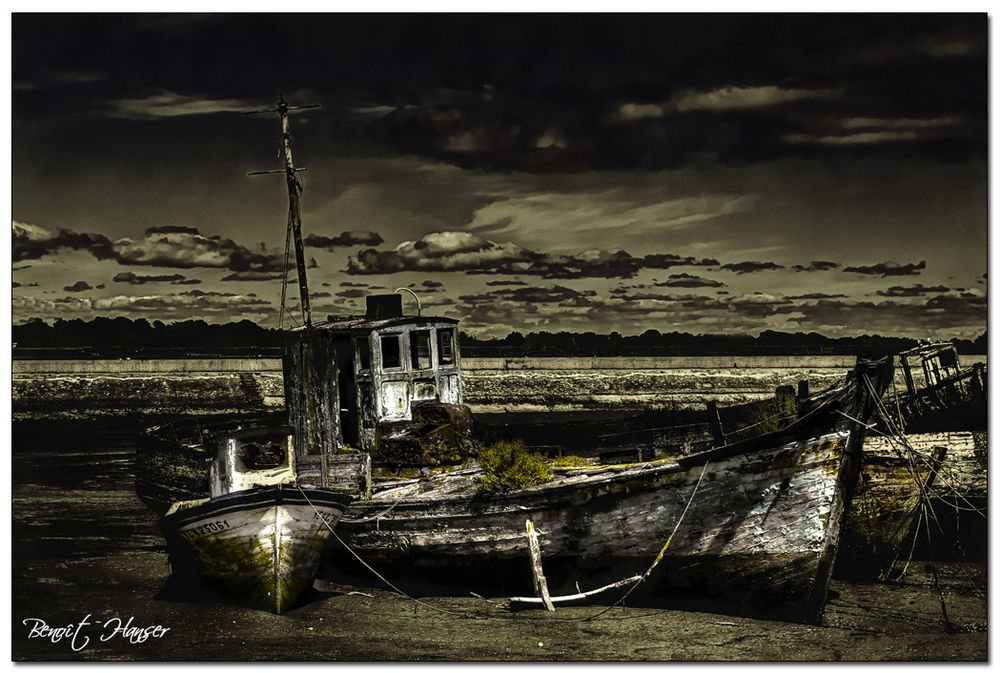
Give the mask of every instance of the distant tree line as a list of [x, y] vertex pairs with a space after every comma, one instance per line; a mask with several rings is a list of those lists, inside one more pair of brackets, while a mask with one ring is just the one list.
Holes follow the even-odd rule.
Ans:
[[[919, 345], [916, 339], [870, 335], [832, 338], [816, 333], [787, 333], [768, 330], [758, 335], [696, 335], [678, 332], [662, 333], [652, 328], [639, 335], [560, 332], [513, 332], [502, 338], [479, 338], [463, 333], [459, 337], [464, 355], [487, 357], [558, 356], [776, 355], [860, 355], [873, 356], [899, 352]], [[56, 320], [50, 324], [38, 318], [12, 327], [15, 357], [208, 357], [216, 355], [275, 357], [280, 353], [282, 330], [260, 326], [249, 320], [213, 325], [200, 319], [168, 323], [119, 317], [107, 318]], [[953, 339], [961, 354], [985, 354], [987, 350], [986, 331], [974, 340]]]
[[208, 323], [202, 320], [190, 320], [166, 323], [156, 320], [99, 317], [88, 321], [77, 319], [57, 319], [52, 324], [36, 319], [11, 327], [15, 358], [75, 356], [80, 357], [162, 357], [227, 355], [240, 356], [274, 356], [280, 352], [282, 334], [280, 330], [263, 327], [249, 320], [218, 324]]
[[[502, 338], [479, 339], [463, 333], [459, 338], [463, 354], [490, 357], [543, 356], [645, 356], [698, 355], [854, 355], [874, 356], [897, 353], [918, 346], [920, 341], [910, 338], [871, 335], [831, 338], [818, 333], [765, 331], [757, 335], [694, 334], [678, 332], [663, 333], [651, 328], [640, 335], [625, 336], [615, 332], [610, 333], [532, 332], [525, 334], [513, 332]], [[987, 354], [986, 331], [974, 340], [953, 339], [959, 352], [965, 354]]]

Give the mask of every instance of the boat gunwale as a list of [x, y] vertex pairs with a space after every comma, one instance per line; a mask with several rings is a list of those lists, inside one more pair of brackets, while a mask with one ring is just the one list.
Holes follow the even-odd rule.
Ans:
[[342, 515], [355, 500], [354, 496], [342, 492], [312, 487], [299, 487], [292, 485], [282, 484], [245, 490], [206, 499], [198, 504], [166, 514], [161, 519], [161, 523], [173, 530], [177, 530], [195, 520], [211, 516], [217, 516], [232, 510], [240, 510], [287, 505], [311, 505], [315, 508], [322, 507], [340, 507]]
[[[829, 428], [823, 432], [811, 432], [820, 412], [835, 412], [840, 405], [839, 392], [786, 428], [677, 459], [662, 458], [656, 460], [595, 468], [599, 473], [592, 478], [580, 480], [574, 478], [587, 475], [592, 470], [576, 468], [579, 472], [555, 483], [550, 482], [506, 492], [478, 492], [436, 493], [432, 499], [402, 495], [395, 498], [388, 496], [392, 489], [384, 490], [377, 499], [355, 501], [351, 506], [353, 510], [391, 507], [393, 514], [411, 510], [423, 510], [444, 504], [452, 505], [471, 504], [479, 502], [500, 505], [513, 502], [522, 506], [524, 499], [547, 498], [558, 499], [566, 494], [571, 499], [579, 495], [581, 487], [591, 489], [637, 479], [655, 478], [667, 474], [689, 471], [694, 468], [719, 459], [751, 454], [769, 449], [783, 449], [813, 439], [841, 437], [848, 441], [852, 430], [837, 430], [836, 426], [844, 423], [847, 419], [831, 419]], [[356, 518], [345, 515], [341, 522], [360, 525], [376, 520], [382, 520], [383, 516]], [[428, 480], [418, 480], [414, 483], [427, 483], [435, 479], [444, 482], [456, 477], [450, 473], [445, 473]], [[455, 515], [443, 515], [439, 518], [448, 518]]]

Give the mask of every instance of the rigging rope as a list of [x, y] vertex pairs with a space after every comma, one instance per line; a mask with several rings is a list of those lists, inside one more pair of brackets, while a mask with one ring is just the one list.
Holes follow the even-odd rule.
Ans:
[[[884, 435], [899, 455], [907, 461], [910, 474], [917, 486], [921, 507], [921, 515], [927, 535], [928, 545], [933, 547], [930, 531], [930, 520], [934, 521], [935, 525], [943, 537], [947, 536], [933, 506], [933, 500], [926, 487], [919, 479], [913, 457], [919, 458], [932, 470], [937, 470], [924, 457], [911, 446], [903, 433], [894, 423], [890, 414], [874, 391], [873, 386], [866, 380], [876, 404], [876, 410], [894, 437], [876, 430], [876, 434]], [[952, 547], [948, 546], [949, 552], [972, 589], [981, 599], [986, 600], [985, 595], [968, 573]], [[958, 497], [968, 504], [977, 513], [986, 518], [986, 514], [974, 506], [950, 484], [948, 484]], [[941, 598], [946, 625], [950, 626], [939, 587], [936, 566], [932, 564], [935, 582]], [[898, 448], [897, 441], [906, 449], [905, 453]], [[909, 559], [903, 571], [898, 577], [902, 577], [909, 564]], [[913, 551], [911, 548], [911, 560]]]

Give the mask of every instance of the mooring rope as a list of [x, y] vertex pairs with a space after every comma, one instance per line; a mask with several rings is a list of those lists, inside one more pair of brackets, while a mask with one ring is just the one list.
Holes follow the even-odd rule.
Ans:
[[647, 569], [617, 601], [594, 615], [568, 621], [588, 621], [600, 617], [623, 603], [642, 582], [646, 580], [661, 561], [670, 544], [681, 524], [701, 484], [710, 462], [708, 460], [703, 467], [698, 480], [673, 529], [654, 560]]
[[316, 513], [335, 539], [360, 563], [395, 592], [399, 595], [420, 605], [439, 612], [462, 618], [475, 619], [484, 619], [484, 617], [460, 613], [428, 603], [408, 594], [387, 579], [369, 564], [338, 536], [334, 529], [325, 519], [300, 486], [296, 484], [297, 489]]
[[[421, 600], [408, 594], [391, 582], [368, 563], [349, 545], [338, 535], [334, 529], [325, 519], [300, 486], [296, 484], [296, 488], [311, 507], [336, 540], [360, 563], [393, 591], [402, 597], [439, 612], [460, 618], [471, 619], [488, 619], [488, 617], [466, 614], [439, 607]], [[710, 462], [706, 462], [678, 520], [670, 534], [652, 563], [642, 575], [638, 577], [633, 585], [614, 603], [596, 614], [580, 618], [568, 619], [563, 621], [578, 621], [595, 619], [605, 614], [615, 607], [622, 604], [635, 589], [648, 577], [661, 561], [686, 515], [702, 482]]]

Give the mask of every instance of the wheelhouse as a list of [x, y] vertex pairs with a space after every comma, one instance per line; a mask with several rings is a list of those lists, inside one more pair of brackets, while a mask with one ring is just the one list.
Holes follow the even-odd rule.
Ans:
[[926, 388], [934, 387], [947, 380], [958, 376], [961, 371], [957, 350], [953, 343], [947, 342], [926, 344], [900, 353], [899, 358], [908, 392], [911, 396], [917, 394], [917, 388], [914, 381], [913, 370], [917, 364], [922, 368]]
[[368, 297], [365, 317], [336, 320], [315, 326], [328, 334], [333, 341], [340, 405], [340, 429], [344, 445], [370, 451], [375, 445], [381, 423], [413, 420], [414, 406], [434, 403], [462, 405], [462, 387], [458, 341], [458, 321], [451, 318], [403, 315], [401, 295], [376, 295]]

